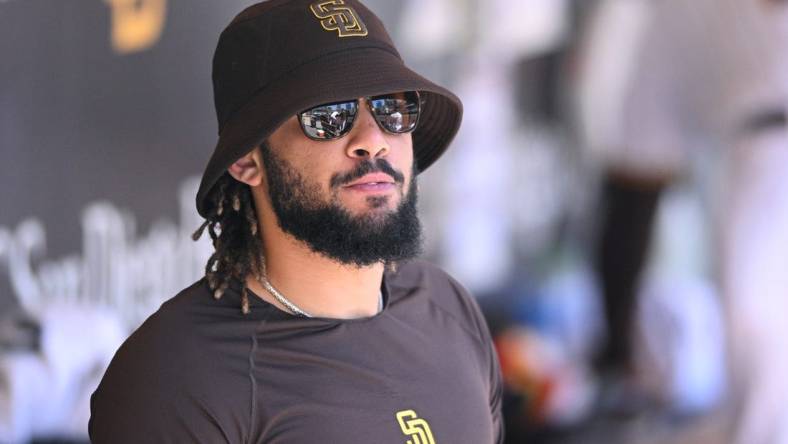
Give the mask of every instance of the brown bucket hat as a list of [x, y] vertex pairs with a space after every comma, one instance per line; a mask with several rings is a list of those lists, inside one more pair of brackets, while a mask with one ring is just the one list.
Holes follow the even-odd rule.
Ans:
[[199, 213], [206, 218], [213, 204], [210, 198], [212, 188], [232, 163], [259, 145], [288, 118], [317, 105], [361, 97], [411, 90], [419, 91], [424, 102], [418, 128], [413, 133], [414, 156], [418, 172], [423, 171], [442, 155], [459, 129], [462, 115], [462, 103], [453, 93], [435, 84], [406, 67], [382, 23], [370, 10], [356, 0], [270, 0], [249, 7], [236, 16], [221, 34], [213, 60], [214, 97], [219, 129], [218, 143], [203, 175], [196, 201]]

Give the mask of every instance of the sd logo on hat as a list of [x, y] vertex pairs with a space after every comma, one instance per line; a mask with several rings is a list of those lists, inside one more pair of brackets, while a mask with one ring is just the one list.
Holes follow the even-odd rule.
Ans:
[[357, 36], [362, 37], [367, 35], [367, 31], [366, 27], [359, 17], [351, 7], [346, 6], [343, 0], [319, 1], [311, 5], [311, 9], [325, 30], [338, 32], [339, 37], [352, 37]]

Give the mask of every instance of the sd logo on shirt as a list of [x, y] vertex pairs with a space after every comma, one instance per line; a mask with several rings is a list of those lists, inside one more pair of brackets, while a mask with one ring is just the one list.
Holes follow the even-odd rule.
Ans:
[[435, 442], [429, 425], [426, 420], [419, 418], [416, 412], [412, 410], [404, 410], [396, 413], [396, 417], [403, 433], [411, 438], [406, 444], [435, 444]]

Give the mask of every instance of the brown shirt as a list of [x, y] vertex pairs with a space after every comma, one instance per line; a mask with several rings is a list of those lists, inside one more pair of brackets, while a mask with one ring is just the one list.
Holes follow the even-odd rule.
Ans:
[[500, 372], [489, 332], [477, 304], [457, 282], [436, 267], [420, 260], [402, 264], [396, 273], [387, 273], [383, 280], [384, 309], [379, 314], [366, 318], [347, 320], [293, 317], [259, 298], [251, 297], [251, 314], [241, 315], [238, 287], [231, 288], [220, 301], [214, 300], [203, 278], [168, 301], [127, 339], [118, 351], [91, 400], [90, 436], [93, 443], [270, 443], [293, 444], [321, 443], [362, 444], [482, 444], [503, 442]]

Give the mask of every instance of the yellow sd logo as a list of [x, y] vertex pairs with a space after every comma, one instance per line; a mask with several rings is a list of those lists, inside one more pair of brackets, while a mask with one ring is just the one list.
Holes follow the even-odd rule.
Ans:
[[435, 442], [429, 425], [426, 420], [419, 418], [414, 410], [404, 410], [397, 413], [396, 417], [403, 433], [411, 438], [407, 442], [407, 444], [435, 444]]
[[337, 31], [340, 38], [341, 37], [366, 36], [368, 32], [366, 27], [356, 12], [350, 7], [345, 5], [344, 0], [330, 0], [326, 1], [319, 1], [312, 4], [310, 8], [314, 15], [319, 19], [322, 26], [326, 31]]

